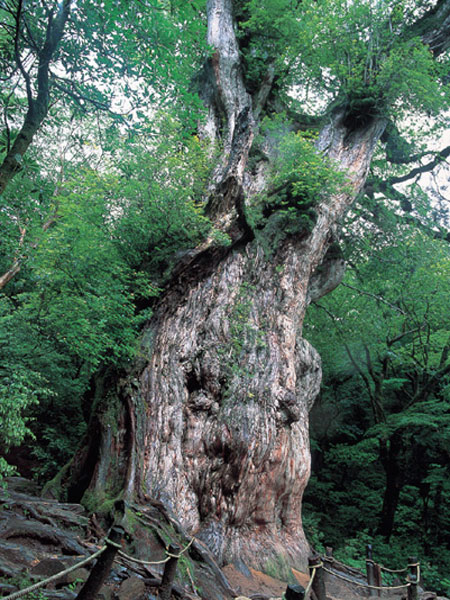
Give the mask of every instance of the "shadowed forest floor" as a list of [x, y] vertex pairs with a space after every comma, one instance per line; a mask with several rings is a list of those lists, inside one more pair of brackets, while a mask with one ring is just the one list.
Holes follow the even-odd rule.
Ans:
[[[95, 515], [89, 515], [81, 505], [61, 503], [51, 499], [38, 497], [35, 485], [23, 478], [11, 478], [8, 491], [0, 489], [0, 598], [64, 570], [92, 554], [98, 549], [107, 534]], [[195, 539], [183, 560], [179, 560], [176, 584], [172, 598], [181, 599], [229, 600], [240, 597], [255, 600], [281, 599], [287, 583], [256, 570], [229, 565], [220, 570], [208, 550]], [[128, 554], [147, 560], [161, 560], [165, 555], [165, 544], [175, 540], [180, 546], [185, 545], [186, 537], [176, 522], [160, 506], [133, 507], [128, 523], [128, 531], [123, 547]], [[114, 565], [97, 598], [103, 600], [156, 600], [163, 569], [162, 565], [143, 566], [131, 563], [121, 558]], [[39, 592], [38, 600], [74, 600], [83, 582], [88, 577], [91, 564], [86, 568], [81, 568]], [[329, 600], [357, 600], [368, 597], [368, 592], [326, 573], [327, 595]], [[310, 576], [292, 569], [293, 579], [306, 588]], [[400, 599], [406, 596], [406, 589], [394, 594], [383, 592], [382, 598]], [[425, 592], [419, 595], [420, 600], [432, 600], [438, 598], [435, 594]], [[356, 571], [351, 574], [357, 580], [364, 580], [363, 575]], [[135, 526], [138, 521], [143, 524], [139, 527]]]

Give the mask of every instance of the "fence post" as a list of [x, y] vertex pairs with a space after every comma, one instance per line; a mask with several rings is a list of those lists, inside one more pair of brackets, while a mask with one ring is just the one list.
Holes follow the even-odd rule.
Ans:
[[76, 600], [94, 600], [104, 581], [109, 574], [116, 555], [119, 549], [115, 544], [119, 544], [125, 532], [123, 528], [118, 526], [113, 526], [109, 532], [105, 542], [107, 546], [106, 550], [99, 556], [86, 581], [77, 596]]
[[286, 600], [304, 600], [305, 598], [305, 590], [302, 585], [294, 584], [289, 584], [286, 589], [284, 596]]
[[[159, 596], [160, 600], [170, 600], [173, 584], [175, 577], [178, 559], [178, 556], [171, 556], [165, 565], [164, 571], [161, 584], [159, 591]], [[176, 555], [180, 552], [181, 548], [175, 545], [171, 544], [168, 549], [168, 553]]]
[[417, 563], [417, 557], [409, 557], [408, 561], [409, 565], [409, 572], [408, 576], [410, 584], [408, 588], [408, 600], [417, 600], [418, 596], [418, 572], [419, 574]]
[[312, 588], [318, 600], [327, 600], [325, 584], [324, 576], [324, 572], [322, 568], [322, 558], [318, 555], [314, 555], [308, 559], [310, 573], [310, 577], [313, 578], [314, 569], [316, 569], [312, 583]]
[[[375, 585], [378, 587], [382, 587], [382, 582], [383, 584], [382, 577], [381, 568], [379, 564], [373, 564]], [[381, 597], [381, 591], [379, 588], [376, 592], [378, 597]]]
[[[366, 567], [367, 581], [368, 585], [375, 586], [375, 573], [374, 566], [372, 549], [372, 545], [368, 544], [366, 547]], [[376, 590], [374, 590], [369, 588], [369, 596], [376, 596]]]

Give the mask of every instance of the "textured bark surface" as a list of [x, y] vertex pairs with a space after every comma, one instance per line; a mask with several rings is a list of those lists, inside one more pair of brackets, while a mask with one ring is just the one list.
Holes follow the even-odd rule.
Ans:
[[[231, 0], [210, 0], [208, 40], [215, 50], [201, 77], [203, 98], [209, 112], [203, 133], [215, 139], [222, 130], [225, 149], [210, 187], [208, 210], [217, 227], [231, 236], [231, 248], [216, 248], [209, 240], [190, 257], [190, 262], [179, 268], [143, 336], [141, 358], [132, 375], [119, 380], [113, 401], [100, 387], [96, 413], [91, 425], [90, 445], [72, 466], [72, 501], [88, 489], [102, 496], [106, 483], [113, 490], [126, 489], [126, 495], [157, 498], [170, 507], [186, 529], [207, 543], [221, 563], [242, 559], [249, 565], [264, 569], [270, 563], [306, 568], [308, 549], [301, 522], [301, 501], [310, 471], [308, 413], [319, 390], [321, 376], [320, 357], [302, 336], [302, 324], [308, 303], [335, 288], [343, 275], [343, 260], [326, 252], [337, 237], [340, 220], [364, 183], [376, 142], [386, 126], [382, 119], [370, 119], [355, 127], [344, 111], [332, 113], [318, 140], [318, 148], [348, 172], [350, 184], [344, 193], [317, 199], [317, 220], [312, 231], [285, 237], [269, 259], [246, 227], [243, 200], [265, 185], [263, 168], [255, 178], [245, 170], [250, 145], [257, 128], [255, 116], [269, 96], [270, 71], [252, 105], [241, 76], [238, 50], [232, 23]], [[113, 386], [104, 382], [105, 390]]]
[[[309, 474], [308, 412], [318, 392], [321, 378], [320, 360], [316, 352], [301, 336], [303, 318], [310, 296], [309, 281], [315, 298], [337, 283], [336, 274], [342, 261], [312, 279], [315, 268], [322, 262], [335, 226], [351, 198], [348, 194], [324, 202], [319, 208], [317, 224], [309, 237], [286, 240], [270, 262], [255, 241], [235, 248], [207, 275], [199, 279], [190, 271], [166, 297], [147, 333], [149, 361], [140, 375], [136, 400], [145, 412], [145, 424], [136, 446], [147, 451], [134, 474], [146, 491], [170, 504], [184, 525], [209, 544], [219, 559], [228, 562], [239, 556], [251, 564], [262, 567], [277, 555], [284, 555], [299, 566], [305, 566], [307, 547], [301, 524], [301, 499]], [[331, 154], [353, 171], [355, 191], [362, 185], [377, 136], [382, 133], [383, 123], [376, 123], [345, 141], [346, 128], [339, 125], [338, 116], [333, 127], [322, 132], [320, 144], [329, 144]]]
[[[89, 488], [101, 496], [107, 485], [126, 489], [128, 496], [156, 497], [170, 507], [186, 529], [208, 544], [220, 562], [227, 563], [239, 558], [260, 569], [277, 560], [305, 569], [308, 549], [301, 522], [301, 500], [310, 472], [308, 413], [319, 390], [321, 376], [320, 357], [300, 333], [307, 303], [338, 285], [343, 271], [342, 258], [323, 261], [339, 221], [354, 195], [363, 184], [373, 149], [385, 123], [375, 121], [350, 136], [340, 114], [322, 132], [318, 143], [351, 172], [353, 192], [326, 199], [317, 208], [317, 223], [310, 234], [286, 238], [269, 261], [256, 240], [239, 239], [231, 249], [198, 255], [170, 287], [143, 336], [142, 361], [133, 378], [123, 378], [117, 389], [122, 409], [114, 416], [111, 412], [112, 400], [100, 401], [91, 459], [80, 462], [91, 478]], [[105, 391], [99, 391], [100, 398], [108, 399]]]

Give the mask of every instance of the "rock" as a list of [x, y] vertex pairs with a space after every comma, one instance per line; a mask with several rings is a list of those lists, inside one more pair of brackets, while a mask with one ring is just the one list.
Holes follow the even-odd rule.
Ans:
[[69, 573], [66, 577], [67, 581], [70, 583], [72, 583], [78, 580], [79, 581], [86, 581], [89, 575], [90, 571], [86, 568], [81, 567], [81, 568], [75, 570]]
[[29, 538], [37, 540], [44, 544], [56, 546], [56, 548], [61, 547], [64, 553], [75, 555], [83, 555], [85, 551], [69, 532], [54, 527], [35, 520], [24, 520], [19, 517], [13, 517], [8, 521], [7, 526], [0, 531], [0, 537], [6, 540], [13, 539], [24, 539]]
[[50, 577], [67, 569], [63, 562], [57, 559], [50, 558], [46, 558], [41, 560], [35, 565], [31, 568], [30, 573], [31, 575], [38, 576], [43, 579]]
[[145, 585], [143, 580], [136, 575], [132, 575], [132, 576], [122, 582], [117, 593], [118, 600], [138, 600], [145, 597]]
[[0, 597], [6, 596], [18, 591], [18, 587], [15, 585], [0, 582]]
[[[63, 579], [65, 585], [70, 584], [75, 584], [78, 589], [87, 579], [90, 573], [88, 569], [82, 567], [67, 574]], [[55, 586], [59, 588], [59, 585]]]
[[111, 581], [116, 582], [120, 582], [127, 578], [128, 576], [128, 572], [126, 568], [124, 566], [114, 563], [112, 568], [108, 579]]
[[62, 590], [53, 590], [45, 589], [45, 596], [46, 600], [74, 600], [77, 596], [76, 592], [70, 590], [66, 588]]
[[27, 548], [15, 543], [3, 541], [0, 544], [0, 576], [7, 577], [12, 577], [16, 575], [27, 567], [30, 566], [35, 558], [35, 555]]
[[97, 600], [112, 600], [113, 594], [112, 589], [108, 586], [107, 585], [103, 585], [97, 595]]
[[24, 494], [37, 496], [39, 493], [39, 486], [34, 482], [28, 479], [22, 477], [14, 476], [6, 477], [5, 480], [8, 490], [12, 490]]

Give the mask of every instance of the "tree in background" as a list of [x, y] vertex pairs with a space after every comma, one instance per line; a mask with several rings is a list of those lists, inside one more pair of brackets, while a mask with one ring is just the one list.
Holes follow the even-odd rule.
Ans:
[[[199, 161], [201, 146], [188, 139], [179, 124], [181, 113], [187, 122], [196, 105], [183, 103], [189, 92], [185, 85], [155, 94], [169, 72], [176, 72], [180, 82], [198, 60], [198, 23], [187, 25], [183, 31], [156, 2], [131, 9], [129, 3], [114, 2], [98, 5], [87, 3], [26, 2], [13, 0], [0, 6], [3, 128], [0, 149], [1, 224], [0, 263], [2, 298], [2, 430], [5, 447], [18, 445], [27, 431], [38, 437], [34, 447], [40, 462], [38, 472], [41, 478], [52, 476], [73, 453], [86, 427], [81, 400], [100, 361], [127, 362], [135, 354], [135, 334], [146, 313], [136, 314], [136, 304], [148, 302], [162, 280], [159, 270], [143, 270], [152, 242], [162, 250], [152, 254], [152, 261], [167, 268], [175, 253], [196, 244], [206, 221], [193, 205], [192, 182], [186, 172], [198, 171], [197, 186], [203, 181], [205, 168]], [[178, 117], [156, 117], [154, 125], [144, 116], [165, 108], [169, 99], [178, 106]], [[169, 48], [190, 38], [190, 53], [173, 57]], [[162, 167], [178, 169], [179, 180], [170, 182], [158, 173]], [[154, 139], [163, 127], [166, 145]], [[137, 195], [137, 180], [146, 172]], [[138, 240], [139, 228], [147, 232]], [[193, 9], [187, 6], [186, 18]]]
[[[360, 531], [381, 536], [396, 549], [395, 561], [405, 554], [413, 531], [420, 532], [415, 551], [442, 568], [447, 560], [449, 542], [444, 533], [449, 513], [442, 504], [442, 490], [447, 487], [449, 455], [450, 409], [448, 390], [450, 367], [449, 347], [450, 335], [447, 306], [450, 257], [447, 242], [431, 239], [430, 235], [399, 222], [392, 236], [388, 232], [383, 242], [373, 244], [371, 251], [356, 257], [340, 288], [318, 303], [311, 312], [307, 328], [311, 340], [321, 352], [325, 366], [324, 387], [312, 423], [316, 447], [315, 477], [307, 494], [307, 504], [326, 514], [326, 498], [336, 497], [340, 505], [338, 527], [327, 525], [326, 515], [322, 525], [325, 535], [334, 536], [341, 550], [346, 546], [344, 539], [354, 537]], [[389, 553], [382, 541], [378, 540], [378, 551]], [[337, 531], [341, 526], [344, 533], [341, 541]], [[322, 426], [329, 418], [329, 428]]]

